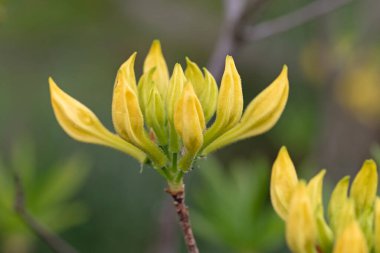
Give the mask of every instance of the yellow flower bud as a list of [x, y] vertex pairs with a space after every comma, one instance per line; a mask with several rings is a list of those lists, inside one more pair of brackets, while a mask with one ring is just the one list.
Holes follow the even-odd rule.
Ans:
[[271, 179], [270, 187], [270, 191], [271, 201], [274, 208], [277, 213], [282, 219], [286, 220], [290, 203], [292, 196], [294, 190], [297, 185], [298, 181], [297, 175], [292, 161], [290, 157], [286, 148], [282, 147], [273, 165]]
[[166, 115], [165, 110], [164, 103], [156, 87], [154, 87], [151, 92], [150, 95], [146, 110], [146, 120], [147, 126], [152, 128], [161, 146], [162, 145], [166, 145], [168, 142], [168, 138], [166, 130]]
[[128, 83], [128, 85], [132, 88], [135, 93], [137, 93], [136, 77], [135, 76], [134, 65], [137, 53], [135, 51], [129, 58], [126, 62], [123, 63], [119, 69], [118, 74], [120, 74], [122, 78], [126, 79], [124, 81]]
[[142, 112], [145, 117], [146, 112], [146, 108], [148, 103], [150, 94], [154, 86], [155, 87], [156, 86], [154, 81], [153, 80], [153, 74], [155, 73], [156, 69], [157, 68], [152, 68], [151, 70], [141, 76], [138, 83], [138, 92], [139, 104]]
[[169, 83], [169, 87], [166, 101], [168, 118], [169, 121], [173, 121], [175, 106], [179, 98], [180, 94], [182, 94], [183, 88], [185, 84], [186, 80], [183, 70], [180, 64], [176, 63]]
[[241, 117], [243, 108], [243, 97], [242, 93], [241, 80], [233, 60], [232, 56], [227, 56], [226, 59], [225, 70], [222, 79], [218, 99], [216, 113], [216, 117], [215, 121], [211, 127], [206, 131], [205, 136], [205, 146], [209, 145], [213, 141], [219, 136], [227, 131], [236, 125], [239, 121]]
[[367, 253], [369, 252], [364, 235], [359, 226], [358, 222], [354, 221], [352, 221], [343, 231], [338, 237], [335, 245], [333, 253]]
[[192, 62], [189, 58], [186, 58], [187, 66], [185, 73], [187, 78], [192, 84], [202, 106], [205, 117], [206, 122], [208, 122], [214, 114], [216, 109], [217, 102], [218, 96], [218, 88], [215, 80], [213, 76], [204, 68], [204, 76], [196, 63]]
[[114, 89], [112, 104], [112, 118], [114, 127], [117, 133], [126, 141], [130, 141], [127, 133], [125, 121], [128, 115], [127, 109], [125, 105], [125, 86], [129, 86], [133, 90], [137, 90], [135, 77], [134, 70], [134, 64], [136, 56], [136, 53], [133, 53], [126, 62], [122, 64], [117, 74], [115, 82]]
[[181, 136], [183, 144], [185, 148], [185, 153], [180, 162], [180, 166], [183, 170], [187, 171], [190, 167], [194, 158], [201, 147], [203, 143], [203, 131], [205, 127], [205, 121], [202, 109], [199, 101], [196, 95], [190, 82], [187, 82], [184, 88], [183, 94], [177, 104], [177, 107], [174, 116], [174, 124], [177, 131], [180, 136]]
[[177, 63], [174, 68], [169, 84], [169, 88], [166, 100], [167, 116], [168, 120], [169, 132], [169, 151], [173, 153], [178, 153], [180, 148], [179, 143], [179, 137], [175, 129], [173, 120], [175, 108], [180, 96], [182, 93], [184, 85], [186, 81], [186, 78], [183, 71], [181, 65]]
[[315, 219], [313, 213], [312, 206], [307, 190], [305, 183], [301, 181], [296, 187], [293, 192], [289, 208], [288, 215], [286, 219], [286, 240], [289, 247], [294, 253], [314, 253], [317, 240]]
[[160, 93], [163, 98], [166, 98], [167, 89], [169, 80], [169, 76], [168, 69], [166, 62], [163, 55], [160, 43], [158, 40], [154, 40], [152, 44], [149, 52], [146, 58], [144, 63], [143, 70], [144, 74], [148, 72], [153, 68], [156, 68], [156, 70], [153, 74], [152, 80], [155, 82]]
[[52, 106], [56, 117], [59, 123], [68, 135], [78, 141], [103, 145], [119, 150], [128, 154], [135, 158], [142, 163], [146, 161], [146, 154], [141, 150], [112, 133], [107, 130], [91, 110], [90, 110], [78, 101], [73, 98], [60, 89], [55, 83], [51, 77], [49, 80]]
[[313, 210], [315, 213], [322, 212], [323, 214], [322, 201], [323, 180], [323, 179], [326, 173], [326, 170], [322, 170], [315, 176], [310, 180], [307, 186], [308, 192], [311, 202]]
[[331, 226], [335, 234], [337, 234], [339, 225], [342, 219], [341, 215], [343, 211], [343, 207], [345, 207], [346, 211], [345, 215], [349, 217], [354, 215], [353, 205], [347, 202], [353, 202], [348, 200], [348, 192], [350, 177], [346, 176], [339, 181], [335, 187], [331, 195], [328, 206], [328, 214]]
[[222, 135], [212, 142], [207, 146], [205, 145], [202, 153], [207, 154], [217, 149], [236, 141], [261, 134], [271, 129], [278, 120], [284, 109], [288, 98], [289, 88], [289, 83], [287, 75], [287, 68], [285, 65], [282, 71], [276, 80], [251, 101], [244, 113], [239, 123], [227, 132]]
[[127, 139], [148, 154], [149, 158], [159, 167], [162, 167], [166, 163], [167, 159], [163, 152], [148, 138], [144, 128], [144, 120], [139, 104], [137, 96], [127, 81], [120, 75], [118, 74], [114, 89], [113, 98], [113, 113], [114, 117], [115, 128], [119, 129], [120, 133], [127, 135]]
[[350, 192], [350, 197], [354, 200], [356, 216], [362, 231], [367, 240], [367, 245], [372, 248], [373, 244], [373, 225], [374, 207], [376, 198], [378, 177], [377, 169], [376, 164], [373, 160], [366, 160], [361, 169], [356, 176], [352, 184]]
[[377, 198], [375, 204], [375, 225], [374, 235], [375, 241], [375, 253], [380, 253], [380, 198]]
[[373, 210], [376, 197], [377, 189], [378, 176], [376, 164], [373, 160], [368, 160], [364, 162], [364, 163], [361, 169], [354, 179], [350, 192], [350, 196], [352, 197], [355, 202], [355, 209], [357, 214], [363, 213], [367, 211]]
[[323, 180], [327, 170], [323, 170], [312, 178], [309, 182], [307, 186], [308, 193], [310, 198], [313, 212], [314, 216], [316, 220], [317, 238], [318, 245], [322, 248], [323, 252], [330, 252], [332, 244], [333, 238], [333, 234], [324, 217], [324, 213], [322, 200]]

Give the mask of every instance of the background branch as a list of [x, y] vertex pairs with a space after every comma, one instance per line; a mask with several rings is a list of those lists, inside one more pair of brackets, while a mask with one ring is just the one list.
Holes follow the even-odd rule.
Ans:
[[291, 29], [304, 24], [313, 20], [321, 16], [325, 15], [338, 9], [346, 5], [353, 0], [315, 0], [315, 1], [295, 11], [285, 15], [269, 21], [263, 22], [259, 24], [251, 26], [247, 26], [244, 30], [243, 38], [247, 41], [255, 41], [263, 39], [280, 33], [285, 32]]
[[251, 42], [260, 40], [284, 32], [313, 20], [319, 17], [327, 14], [344, 6], [354, 0], [316, 0], [309, 4], [283, 16], [251, 26], [246, 25], [245, 21], [248, 16], [256, 14], [262, 5], [269, 1], [261, 0], [224, 0], [224, 18], [220, 33], [214, 50], [211, 56], [208, 64], [208, 68], [218, 81], [223, 71], [224, 61], [227, 54], [234, 55], [238, 48], [245, 42]]
[[17, 172], [13, 171], [14, 184], [15, 188], [15, 200], [14, 207], [16, 212], [30, 229], [56, 253], [75, 253], [79, 252], [57, 235], [53, 233], [36, 221], [32, 215], [30, 215], [25, 206], [25, 195], [23, 189], [22, 183], [20, 177]]
[[242, 42], [241, 36], [241, 29], [244, 25], [243, 23], [248, 16], [253, 14], [258, 11], [263, 3], [268, 1], [262, 0], [224, 0], [224, 16], [223, 23], [221, 27], [219, 37], [216, 44], [215, 48], [210, 58], [208, 65], [208, 69], [214, 76], [218, 80], [220, 79], [223, 68], [226, 55], [233, 55], [241, 42]]

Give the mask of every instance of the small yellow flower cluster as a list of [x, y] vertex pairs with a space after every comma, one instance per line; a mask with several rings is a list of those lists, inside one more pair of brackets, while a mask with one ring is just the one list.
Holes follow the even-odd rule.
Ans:
[[378, 181], [378, 175], [375, 162], [369, 159], [365, 162], [353, 181], [349, 192], [350, 178], [347, 176], [340, 180], [333, 191], [328, 204], [328, 211], [329, 225], [325, 219], [322, 198], [323, 179], [326, 171], [322, 170], [308, 182], [298, 179], [293, 163], [285, 147], [282, 147], [273, 165], [270, 190], [272, 204], [276, 212], [286, 222], [286, 238], [289, 248], [295, 253], [359, 253], [380, 252], [380, 198], [376, 197]]
[[[175, 64], [173, 72], [169, 77], [168, 68], [161, 49], [159, 41], [154, 41], [144, 63], [142, 76], [136, 81], [134, 66], [136, 53], [132, 54], [128, 60], [121, 66], [117, 74], [113, 92], [112, 111], [113, 124], [117, 134], [113, 134], [105, 128], [92, 111], [60, 89], [51, 78], [49, 79], [52, 104], [57, 120], [68, 135], [79, 141], [103, 145], [120, 150], [132, 156], [142, 163], [149, 163], [169, 181], [174, 184], [180, 184], [184, 173], [190, 169], [193, 162], [198, 156], [204, 156], [217, 149], [236, 141], [261, 134], [269, 130], [277, 121], [281, 115], [287, 101], [289, 89], [286, 65], [276, 80], [264, 90], [251, 102], [243, 114], [243, 100], [241, 80], [231, 56], [226, 57], [225, 69], [219, 89], [213, 76], [205, 69], [201, 70], [196, 63], [187, 58], [187, 66], [184, 72], [180, 64]], [[215, 120], [207, 127], [215, 113]]]

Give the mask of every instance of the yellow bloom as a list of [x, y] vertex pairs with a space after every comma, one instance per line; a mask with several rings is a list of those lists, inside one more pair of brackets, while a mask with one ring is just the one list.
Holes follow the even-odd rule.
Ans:
[[350, 252], [355, 253], [367, 253], [369, 252], [364, 235], [363, 234], [358, 223], [354, 221], [349, 224], [344, 230], [340, 236], [339, 236], [335, 245], [333, 253], [346, 253]]
[[331, 226], [335, 233], [339, 233], [339, 227], [342, 227], [338, 224], [343, 220], [345, 220], [344, 216], [353, 217], [354, 215], [353, 203], [349, 203], [348, 198], [348, 192], [350, 177], [346, 176], [347, 177], [342, 178], [335, 187], [333, 191], [329, 202], [328, 209], [328, 213], [330, 220]]
[[201, 105], [198, 99], [190, 82], [185, 85], [183, 93], [177, 104], [177, 107], [174, 116], [174, 123], [175, 127], [183, 142], [185, 149], [186, 149], [185, 154], [180, 162], [181, 167], [184, 171], [188, 170], [191, 165], [192, 161], [203, 143], [203, 131], [205, 127], [205, 121]]
[[[214, 124], [220, 128], [219, 134], [224, 133], [208, 145], [204, 147], [203, 154], [207, 154], [233, 142], [261, 134], [271, 129], [278, 120], [284, 109], [287, 101], [289, 90], [289, 84], [287, 76], [287, 68], [285, 65], [282, 71], [275, 81], [264, 90], [249, 104], [239, 122], [233, 117], [227, 120], [223, 120], [227, 123], [223, 126], [219, 127], [218, 120], [218, 111], [217, 114], [217, 118]], [[221, 91], [220, 92], [219, 99], [220, 103], [226, 105], [219, 110], [229, 111], [231, 107], [235, 106], [237, 110], [234, 115], [238, 115], [240, 111], [240, 99], [232, 100], [228, 98], [220, 99]], [[213, 130], [212, 126], [205, 135], [205, 138], [213, 139], [207, 135]], [[230, 93], [235, 92], [237, 97], [239, 96], [238, 88], [234, 88]], [[235, 73], [235, 83], [239, 80]], [[222, 113], [221, 117], [226, 117], [226, 113]], [[233, 105], [235, 102], [238, 106]], [[233, 101], [228, 103], [225, 101]], [[230, 130], [225, 131], [230, 128]]]
[[374, 248], [375, 246], [375, 251], [376, 253], [380, 253], [380, 198], [377, 198], [375, 204], [375, 230], [374, 235], [375, 239], [375, 243]]
[[293, 192], [287, 218], [286, 219], [286, 238], [289, 248], [295, 253], [315, 253], [315, 245], [317, 238], [316, 223], [313, 214], [313, 210], [312, 206], [305, 183], [301, 181], [296, 187]]
[[355, 178], [352, 184], [350, 195], [355, 201], [356, 213], [358, 214], [364, 211], [369, 209], [373, 209], [375, 199], [376, 199], [377, 188], [378, 178], [377, 168], [375, 162], [372, 160], [368, 160], [364, 162], [364, 163], [361, 169]]
[[271, 183], [271, 199], [273, 207], [279, 216], [286, 221], [286, 236], [289, 248], [295, 253], [320, 252], [327, 253], [331, 252], [338, 253], [357, 253], [380, 252], [380, 231], [379, 227], [380, 221], [380, 200], [376, 197], [378, 178], [376, 164], [371, 159], [365, 162], [352, 183], [350, 194], [348, 193], [350, 178], [347, 176], [340, 180], [332, 192], [328, 208], [329, 224], [326, 222], [322, 200], [323, 180], [326, 171], [322, 170], [305, 185], [302, 180], [298, 181], [294, 166], [285, 148], [283, 147], [273, 165]]
[[[150, 164], [173, 185], [181, 184], [184, 172], [188, 171], [198, 156], [207, 154], [230, 143], [262, 133], [268, 130], [276, 123], [284, 108], [287, 100], [289, 87], [286, 67], [275, 81], [252, 101], [243, 115], [243, 99], [241, 81], [234, 62], [231, 56], [227, 56], [225, 69], [219, 91], [214, 78], [206, 69], [200, 70], [197, 64], [187, 59], [187, 67], [184, 73], [180, 64], [176, 64], [170, 79], [167, 65], [161, 49], [160, 41], [155, 40], [152, 44], [143, 66], [143, 75], [136, 81], [134, 67], [136, 53], [132, 54], [126, 62], [122, 64], [117, 74], [114, 87], [112, 105], [112, 120], [117, 135], [113, 134], [106, 130], [93, 113], [77, 101], [62, 91], [56, 86], [51, 84], [51, 94], [53, 106], [58, 121], [67, 133], [77, 140], [87, 142], [105, 145], [119, 149], [129, 154], [139, 160]], [[207, 127], [207, 123], [216, 112], [216, 120]]]
[[76, 100], [71, 97], [60, 89], [55, 83], [52, 78], [49, 78], [51, 97], [51, 101], [54, 112], [59, 123], [68, 135], [79, 141], [103, 145], [117, 149], [130, 155], [142, 163], [145, 161], [146, 157], [145, 153], [131, 144], [122, 140], [120, 137], [108, 131], [101, 123], [92, 111]]
[[290, 157], [286, 148], [282, 147], [273, 165], [271, 178], [270, 191], [271, 198], [272, 204], [275, 210], [280, 217], [285, 220], [287, 216], [290, 203], [293, 192], [296, 187], [298, 183], [297, 175], [292, 161]]

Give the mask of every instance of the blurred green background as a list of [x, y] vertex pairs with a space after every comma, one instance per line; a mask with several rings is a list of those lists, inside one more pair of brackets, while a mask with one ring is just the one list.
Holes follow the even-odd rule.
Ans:
[[[112, 0], [1, 0], [0, 5], [0, 155], [4, 170], [21, 163], [13, 162], [26, 156], [32, 157], [35, 174], [30, 184], [40, 186], [40, 179], [52, 174], [57, 170], [65, 170], [65, 166], [54, 166], [77, 156], [73, 166], [79, 170], [71, 172], [73, 178], [82, 177], [79, 183], [68, 181], [65, 187], [77, 189], [58, 201], [64, 206], [77, 202], [85, 209], [73, 213], [73, 225], [61, 231], [62, 236], [82, 252], [98, 253], [103, 252], [185, 252], [169, 199], [163, 191], [166, 183], [148, 167], [141, 174], [139, 163], [124, 155], [106, 148], [78, 143], [69, 138], [58, 125], [51, 109], [47, 79], [51, 75], [63, 89], [93, 110], [107, 127], [112, 128], [110, 111], [113, 83], [118, 67], [133, 51], [138, 51], [136, 72], [140, 75], [143, 60], [153, 39], [160, 39], [170, 70], [177, 61], [184, 66], [186, 55], [201, 66], [206, 66], [215, 47], [223, 21], [223, 1], [147, 0], [134, 1]], [[217, 152], [216, 157], [202, 162], [186, 179], [189, 205], [194, 215], [194, 224], [202, 252], [284, 252], [282, 222], [274, 216], [268, 200], [268, 186], [271, 163], [281, 145], [287, 145], [302, 175], [326, 167], [329, 181], [358, 170], [363, 160], [371, 156], [370, 150], [379, 141], [380, 111], [380, 5], [376, 0], [355, 1], [331, 13], [283, 33], [262, 40], [246, 43], [235, 51], [234, 57], [243, 82], [244, 98], [247, 103], [274, 79], [284, 63], [288, 65], [291, 91], [287, 107], [279, 123], [269, 132], [256, 138], [243, 141]], [[304, 0], [279, 1], [265, 1], [259, 12], [246, 20], [247, 24], [256, 24], [293, 11], [311, 2]], [[0, 251], [17, 253], [30, 252], [51, 252], [44, 244], [32, 238], [26, 249], [4, 249], [8, 239], [14, 233], [3, 225], [0, 229]], [[29, 142], [34, 144], [32, 149], [14, 154], [14, 150], [23, 138], [30, 135]], [[13, 195], [2, 191], [5, 186], [0, 184], [0, 200]], [[58, 227], [59, 218], [46, 222], [53, 228]], [[34, 211], [35, 218], [45, 221], [43, 212]], [[257, 238], [266, 228], [268, 238]], [[7, 215], [3, 206], [0, 216]], [[57, 180], [63, 176], [56, 172]], [[58, 207], [46, 205], [46, 209]], [[26, 237], [34, 238], [29, 232]]]

